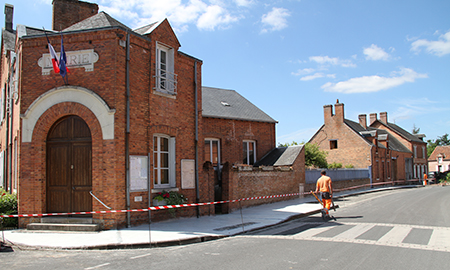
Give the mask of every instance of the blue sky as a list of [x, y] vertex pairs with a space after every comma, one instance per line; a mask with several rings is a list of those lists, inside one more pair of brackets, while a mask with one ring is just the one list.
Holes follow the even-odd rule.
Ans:
[[[202, 85], [235, 90], [279, 122], [276, 129], [278, 143], [308, 141], [323, 123], [323, 106], [335, 103], [337, 99], [345, 105], [345, 118], [358, 122], [358, 114], [388, 112], [388, 120], [411, 132], [414, 126], [426, 135], [426, 140], [436, 138], [450, 132], [450, 1], [442, 0], [271, 0], [264, 1], [247, 0], [93, 0], [86, 1], [99, 4], [100, 9], [130, 27], [136, 28], [168, 17], [182, 45], [180, 50], [203, 61]], [[52, 0], [2, 0], [2, 9], [5, 3], [14, 4], [14, 28], [19, 24], [42, 28], [51, 29]], [[4, 27], [4, 15], [0, 24]]]

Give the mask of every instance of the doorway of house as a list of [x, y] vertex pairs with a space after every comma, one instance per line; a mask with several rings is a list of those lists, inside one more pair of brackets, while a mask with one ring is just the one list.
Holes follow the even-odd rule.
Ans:
[[47, 154], [46, 158], [47, 186], [47, 212], [51, 213], [92, 211], [92, 198], [89, 193], [92, 189], [92, 140], [90, 130], [84, 120], [77, 116], [68, 116], [58, 120], [52, 127], [47, 137]]

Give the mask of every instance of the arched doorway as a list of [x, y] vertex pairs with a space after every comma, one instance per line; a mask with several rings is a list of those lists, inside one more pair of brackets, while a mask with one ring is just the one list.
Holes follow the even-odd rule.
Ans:
[[79, 116], [68, 116], [58, 120], [52, 127], [47, 137], [47, 155], [46, 159], [47, 185], [47, 213], [63, 212], [92, 211], [92, 199], [89, 193], [92, 189], [92, 141], [90, 129], [84, 121]]

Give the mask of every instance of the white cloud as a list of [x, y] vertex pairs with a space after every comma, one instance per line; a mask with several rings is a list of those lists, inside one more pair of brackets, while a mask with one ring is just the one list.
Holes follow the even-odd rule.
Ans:
[[213, 30], [217, 27], [225, 26], [229, 24], [238, 20], [238, 18], [236, 17], [231, 16], [225, 9], [217, 5], [213, 6], [208, 6], [205, 13], [202, 14], [199, 18], [197, 22], [197, 26], [199, 29], [206, 30]]
[[427, 74], [420, 74], [411, 69], [405, 68], [401, 68], [399, 72], [393, 72], [390, 77], [370, 76], [366, 76], [355, 78], [349, 80], [336, 83], [328, 83], [324, 84], [321, 88], [328, 92], [335, 92], [348, 94], [353, 93], [363, 93], [376, 92], [389, 89], [395, 87], [399, 86], [408, 82], [413, 82], [417, 79], [422, 78], [428, 78]]
[[212, 30], [225, 28], [242, 18], [233, 14], [237, 13], [236, 7], [246, 7], [254, 2], [251, 0], [235, 0], [235, 5], [231, 6], [221, 1], [189, 0], [169, 0], [159, 1], [137, 0], [100, 0], [99, 5], [100, 9], [120, 20], [133, 22], [129, 26], [133, 28], [139, 27], [168, 18], [173, 27], [178, 31], [186, 31], [190, 25], [195, 25], [202, 30]]
[[262, 24], [266, 27], [260, 32], [265, 33], [271, 31], [276, 31], [281, 30], [287, 27], [288, 26], [287, 21], [287, 17], [291, 16], [290, 15], [290, 13], [287, 9], [281, 8], [272, 8], [272, 10], [268, 13], [263, 15], [261, 20]]
[[351, 62], [353, 61], [349, 60], [342, 60], [336, 57], [332, 58], [328, 56], [312, 56], [308, 58], [310, 61], [315, 62], [322, 65], [339, 65], [343, 67], [356, 67], [356, 65]]
[[309, 74], [314, 72], [316, 70], [312, 68], [306, 68], [304, 69], [300, 69], [296, 72], [292, 72], [292, 75], [299, 76]]
[[448, 31], [448, 32], [444, 34], [439, 36], [439, 40], [435, 41], [429, 41], [425, 39], [421, 39], [413, 42], [411, 46], [411, 50], [416, 52], [420, 52], [422, 47], [425, 48], [425, 51], [431, 54], [433, 54], [439, 56], [443, 56], [449, 54], [450, 54], [450, 31]]
[[303, 81], [307, 81], [314, 80], [314, 79], [326, 77], [331, 78], [335, 78], [335, 74], [329, 74], [319, 73], [315, 73], [315, 74], [307, 76], [302, 77], [300, 80]]
[[369, 60], [373, 60], [375, 61], [382, 60], [386, 61], [390, 59], [390, 55], [381, 48], [374, 44], [373, 43], [370, 47], [366, 48], [364, 48], [363, 52], [366, 56], [366, 59]]
[[238, 7], [239, 6], [248, 7], [254, 3], [254, 1], [252, 0], [234, 0], [234, 1]]

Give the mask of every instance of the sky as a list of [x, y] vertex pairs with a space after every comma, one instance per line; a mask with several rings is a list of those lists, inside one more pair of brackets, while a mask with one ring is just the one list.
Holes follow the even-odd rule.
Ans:
[[[345, 118], [358, 122], [358, 115], [387, 112], [389, 122], [394, 123], [411, 133], [414, 128], [426, 135], [425, 140], [434, 140], [450, 131], [450, 0], [269, 0], [263, 1], [251, 0], [91, 0], [85, 2], [98, 3], [99, 9], [133, 29], [167, 18], [181, 43], [180, 51], [202, 60], [202, 86], [235, 90], [276, 120], [276, 143], [307, 142], [323, 124], [323, 106], [339, 102], [344, 104]], [[33, 27], [51, 29], [52, 11], [51, 0], [0, 0], [3, 9], [6, 3], [14, 5], [13, 28], [20, 24]], [[4, 16], [1, 16], [0, 26], [4, 28]]]

